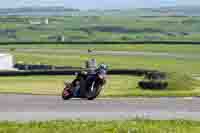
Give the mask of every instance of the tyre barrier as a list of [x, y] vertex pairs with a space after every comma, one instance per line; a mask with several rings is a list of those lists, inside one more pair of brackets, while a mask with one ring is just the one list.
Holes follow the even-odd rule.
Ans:
[[144, 75], [144, 80], [139, 82], [138, 85], [141, 89], [145, 89], [156, 90], [163, 90], [167, 88], [168, 87], [168, 83], [166, 81], [167, 77], [166, 73], [162, 72], [148, 72], [148, 73]]
[[167, 88], [168, 87], [168, 83], [166, 82], [159, 82], [145, 81], [140, 81], [138, 84], [141, 89], [145, 89], [158, 90], [163, 90]]
[[[26, 71], [20, 71], [22, 70], [16, 71], [0, 71], [0, 76], [13, 76], [30, 75], [73, 75], [78, 72], [85, 71], [89, 71], [85, 69], [70, 69], [68, 70], [42, 70]], [[108, 71], [108, 75], [123, 75], [140, 76], [144, 76], [149, 73], [154, 73], [154, 72], [158, 73], [158, 71], [147, 70], [139, 69], [128, 70], [124, 69], [126, 70], [120, 69], [112, 69]]]
[[59, 70], [74, 69], [82, 69], [78, 67], [66, 66], [59, 66], [45, 65], [38, 65], [24, 64], [15, 64], [14, 67], [15, 68], [19, 70]]
[[149, 80], [165, 80], [167, 77], [166, 73], [162, 72], [157, 72], [159, 71], [155, 72], [157, 71], [153, 72], [148, 72], [145, 74], [145, 78]]
[[53, 67], [49, 65], [36, 65], [22, 64], [15, 64], [14, 67], [15, 68], [19, 70], [52, 70]]
[[36, 70], [38, 71], [2, 71], [0, 72], [0, 76], [32, 76], [43, 75], [47, 75], [51, 76], [52, 75], [75, 75], [76, 72], [81, 72], [81, 70], [69, 70], [61, 71], [57, 70], [53, 71], [40, 71]]
[[130, 70], [124, 69], [114, 69], [109, 71], [108, 70], [108, 74], [113, 75], [129, 75], [140, 76], [144, 76], [149, 74], [150, 73], [161, 73], [155, 70], [150, 70], [138, 69], [132, 70], [128, 69]]

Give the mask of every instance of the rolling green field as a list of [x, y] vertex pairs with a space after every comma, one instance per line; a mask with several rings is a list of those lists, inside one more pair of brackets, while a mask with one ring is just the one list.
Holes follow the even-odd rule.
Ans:
[[11, 122], [0, 122], [0, 133], [7, 133], [11, 132], [20, 133], [28, 133], [26, 132], [33, 133], [39, 132], [42, 133], [61, 133], [65, 132], [76, 133], [80, 132], [83, 133], [132, 133], [199, 133], [200, 131], [200, 122], [190, 121], [177, 120], [169, 121], [161, 121], [143, 120], [137, 119], [139, 120], [115, 121], [104, 121], [100, 122], [90, 121], [59, 121], [37, 122], [21, 123]]
[[[0, 17], [0, 20], [4, 20], [0, 24], [0, 40], [5, 42], [10, 41], [19, 41], [17, 42], [24, 41], [62, 41], [61, 37], [64, 37], [65, 41], [145, 41], [158, 40], [156, 41], [165, 40], [181, 40], [200, 41], [199, 36], [200, 31], [199, 27], [200, 17], [172, 17], [168, 16], [148, 17], [132, 17], [125, 15], [109, 15], [96, 16], [91, 15], [87, 16], [70, 16], [52, 17], [48, 17], [50, 23], [45, 24], [45, 20], [47, 17], [38, 17], [40, 16], [32, 17], [28, 17], [26, 16], [22, 17], [10, 16], [4, 17]], [[34, 24], [39, 23], [41, 24]]]

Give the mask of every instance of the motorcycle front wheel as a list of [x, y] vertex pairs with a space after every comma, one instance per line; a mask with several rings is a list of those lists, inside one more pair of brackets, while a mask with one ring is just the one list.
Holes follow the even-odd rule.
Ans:
[[99, 95], [101, 91], [102, 87], [101, 89], [101, 86], [97, 85], [98, 86], [95, 86], [95, 82], [93, 82], [93, 83], [89, 88], [87, 92], [87, 96], [86, 94], [88, 100], [92, 100], [96, 99]]

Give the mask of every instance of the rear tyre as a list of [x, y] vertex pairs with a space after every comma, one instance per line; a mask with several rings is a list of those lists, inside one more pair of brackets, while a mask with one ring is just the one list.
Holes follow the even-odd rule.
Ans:
[[67, 95], [65, 94], [65, 90], [63, 90], [62, 95], [62, 99], [64, 100], [68, 100], [72, 98], [73, 97], [72, 93], [70, 93]]
[[72, 98], [73, 96], [73, 92], [70, 90], [71, 86], [70, 84], [66, 84], [66, 87], [63, 89], [62, 94], [62, 99], [64, 100], [68, 100]]

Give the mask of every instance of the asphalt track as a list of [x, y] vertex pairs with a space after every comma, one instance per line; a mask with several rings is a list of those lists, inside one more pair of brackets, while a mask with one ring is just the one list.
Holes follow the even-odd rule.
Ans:
[[[20, 49], [16, 49], [15, 52], [36, 53], [47, 54], [52, 53], [56, 54], [54, 53], [73, 54], [83, 54], [100, 55], [104, 55], [121, 56], [139, 56], [156, 57], [170, 58], [185, 59], [200, 59], [200, 54], [190, 54], [176, 53], [158, 52], [153, 52], [135, 51], [95, 51], [97, 50], [88, 53], [88, 51], [86, 50], [81, 50], [69, 49], [65, 50], [61, 49], [47, 49], [29, 48], [18, 48]], [[9, 52], [9, 49], [0, 49], [1, 52]]]
[[97, 99], [93, 101], [89, 101], [85, 100], [75, 99], [67, 101], [63, 101], [59, 96], [44, 96], [24, 95], [4, 94], [0, 94], [0, 120], [13, 121], [30, 121], [34, 120], [41, 121], [49, 120], [70, 119], [95, 120], [111, 120], [126, 119], [130, 119], [138, 117], [147, 119], [162, 120], [177, 119], [196, 120], [200, 120], [200, 98], [167, 98], [117, 98]]

